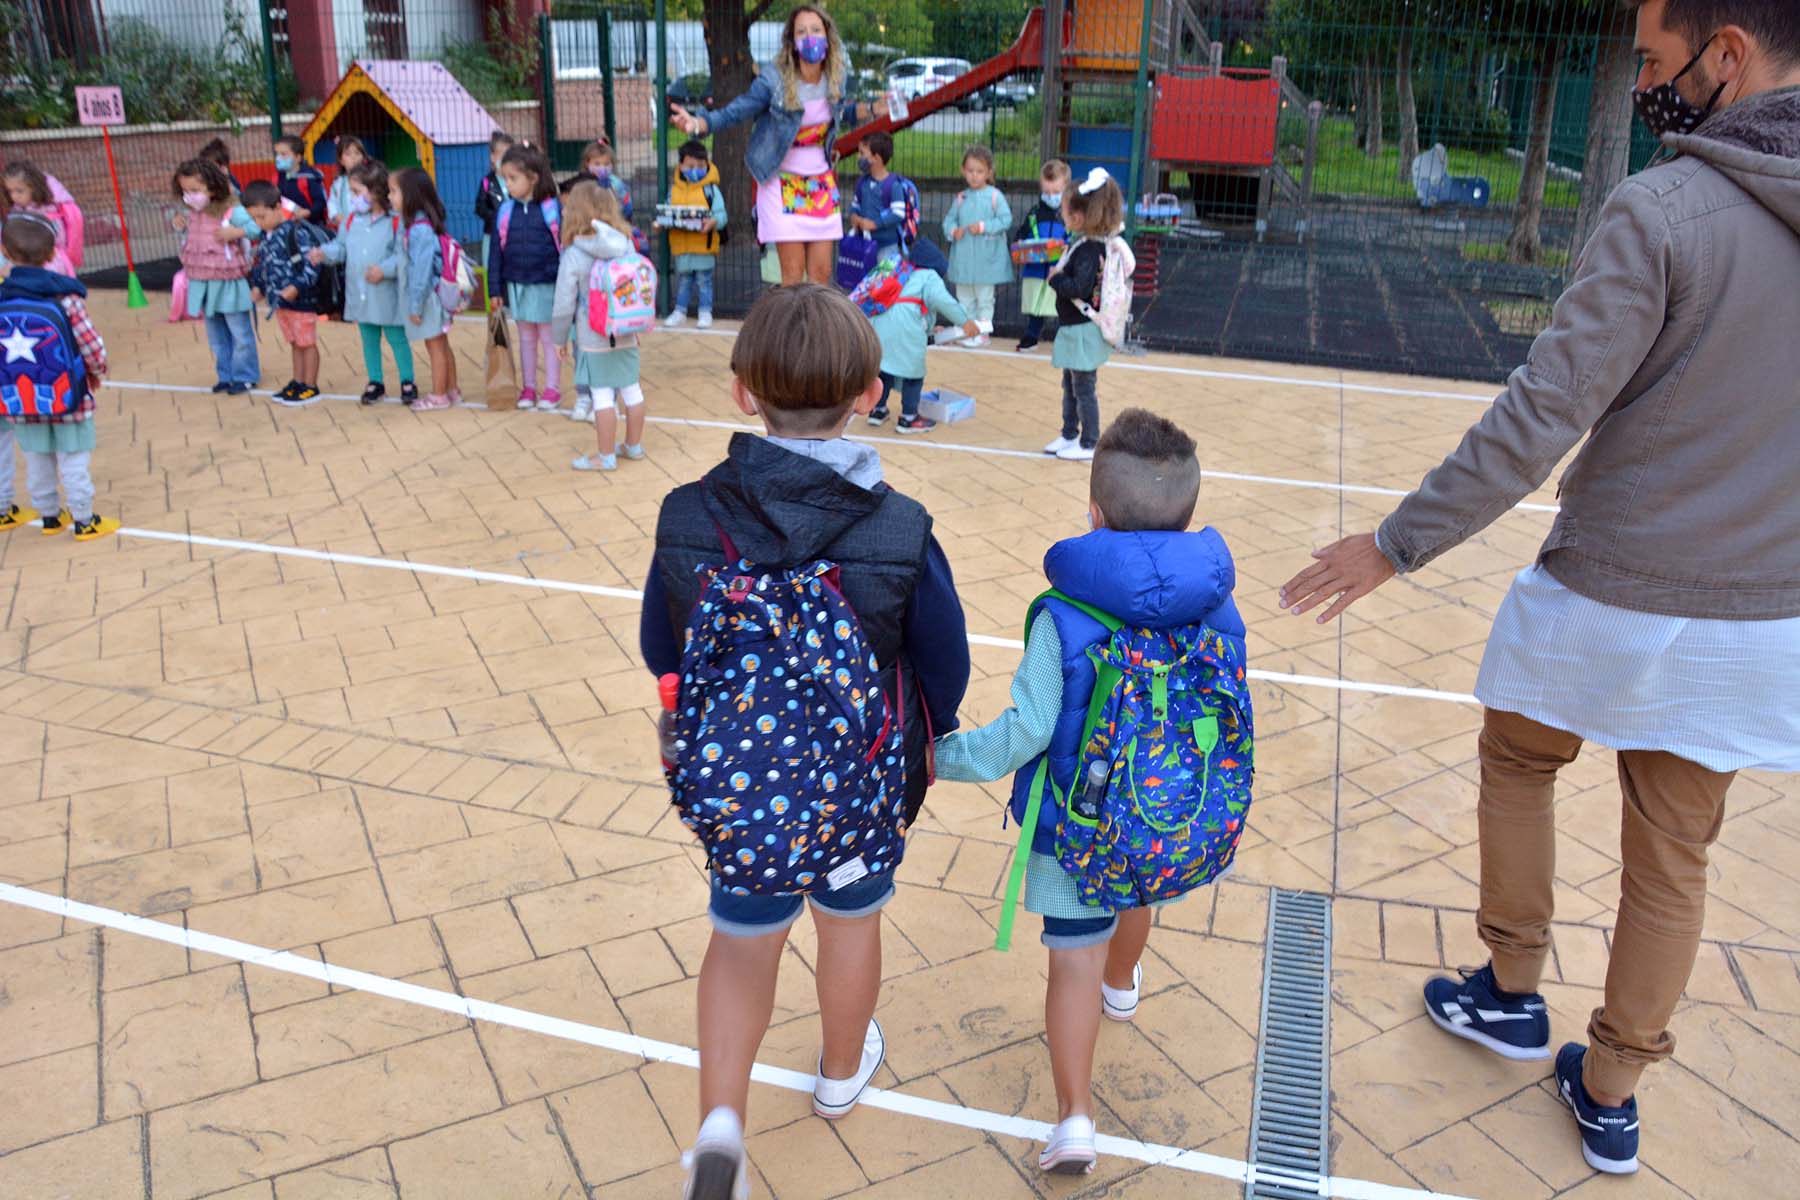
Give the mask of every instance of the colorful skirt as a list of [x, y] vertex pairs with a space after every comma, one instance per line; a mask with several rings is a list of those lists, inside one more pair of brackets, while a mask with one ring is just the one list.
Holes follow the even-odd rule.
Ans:
[[772, 178], [758, 185], [756, 204], [757, 237], [764, 243], [838, 241], [844, 236], [839, 206], [839, 190], [835, 174], [828, 172], [812, 176], [779, 170]]

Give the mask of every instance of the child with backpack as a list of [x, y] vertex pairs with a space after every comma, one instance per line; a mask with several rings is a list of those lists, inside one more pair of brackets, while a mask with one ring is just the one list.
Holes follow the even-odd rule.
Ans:
[[491, 256], [491, 250], [499, 208], [507, 198], [507, 191], [500, 170], [504, 155], [515, 143], [515, 139], [508, 133], [497, 131], [490, 136], [490, 172], [482, 177], [474, 204], [474, 214], [483, 224], [483, 237], [480, 260], [484, 270]]
[[457, 252], [447, 234], [445, 210], [430, 175], [418, 167], [405, 167], [391, 175], [388, 210], [399, 215], [405, 232], [405, 249], [396, 283], [405, 305], [408, 342], [425, 342], [435, 389], [418, 398], [412, 405], [413, 411], [446, 409], [461, 401], [455, 361], [448, 339], [451, 317], [439, 295], [439, 284], [446, 269], [446, 254]]
[[674, 306], [665, 323], [670, 329], [680, 326], [685, 319], [690, 301], [698, 300], [697, 327], [706, 329], [712, 325], [713, 285], [717, 259], [728, 219], [716, 164], [711, 163], [705, 143], [689, 139], [678, 151], [678, 174], [670, 189], [669, 205], [702, 208], [709, 212], [698, 230], [667, 228], [666, 235], [676, 277]]
[[[961, 170], [967, 187], [957, 195], [943, 221], [944, 235], [951, 240], [948, 277], [955, 289], [957, 300], [983, 328], [992, 330], [996, 286], [1013, 280], [1007, 240], [1013, 212], [1003, 194], [994, 185], [994, 156], [988, 146], [976, 144], [966, 148]], [[989, 337], [983, 332], [963, 343], [971, 347], [987, 346]]]
[[345, 320], [358, 325], [368, 382], [360, 398], [364, 406], [381, 402], [386, 395], [382, 343], [385, 336], [399, 373], [401, 402], [411, 407], [419, 400], [398, 279], [407, 247], [400, 216], [389, 208], [389, 175], [382, 163], [368, 159], [351, 172], [343, 222], [333, 242], [311, 253], [313, 263], [341, 265], [345, 272]]
[[[741, 414], [762, 419], [769, 436], [734, 434], [726, 461], [663, 501], [645, 596], [640, 639], [644, 663], [668, 686], [664, 745], [674, 803], [705, 848], [711, 865], [711, 936], [698, 987], [700, 1132], [689, 1161], [687, 1200], [725, 1200], [748, 1193], [743, 1133], [752, 1065], [768, 1026], [787, 929], [811, 906], [817, 933], [816, 972], [823, 1037], [812, 1106], [828, 1120], [849, 1114], [886, 1056], [883, 1034], [874, 1017], [881, 981], [881, 910], [892, 898], [906, 830], [925, 798], [931, 730], [951, 728], [969, 676], [963, 609], [924, 507], [885, 484], [877, 452], [843, 437], [850, 420], [877, 400], [880, 348], [864, 316], [835, 288], [799, 283], [767, 294], [753, 306], [732, 349], [732, 400]], [[778, 664], [805, 660], [806, 671], [787, 675]]]
[[51, 262], [52, 270], [72, 277], [80, 268], [84, 257], [85, 218], [82, 210], [62, 183], [27, 160], [10, 160], [0, 172], [0, 180], [4, 185], [4, 196], [0, 198], [0, 215], [24, 212], [36, 213], [49, 221], [56, 235], [56, 253]]
[[[0, 341], [7, 349], [0, 362], [0, 531], [15, 529], [41, 516], [42, 534], [56, 535], [72, 522], [76, 541], [87, 541], [110, 535], [121, 526], [117, 519], [101, 517], [93, 511], [94, 489], [88, 464], [96, 444], [93, 393], [108, 369], [104, 343], [90, 321], [83, 302], [87, 289], [77, 279], [45, 269], [57, 250], [56, 233], [50, 222], [33, 212], [7, 216], [0, 231], [0, 247], [14, 267], [0, 287]], [[25, 453], [29, 496], [37, 511], [13, 504], [14, 439]], [[58, 503], [59, 478], [67, 508]]]
[[[1049, 159], [1041, 166], [1039, 179], [1040, 197], [1014, 234], [1015, 242], [1066, 241], [1067, 231], [1062, 218], [1062, 201], [1072, 179], [1068, 164], [1059, 159]], [[1020, 266], [1021, 311], [1027, 317], [1024, 333], [1015, 349], [1022, 352], [1034, 349], [1042, 338], [1045, 320], [1056, 315], [1056, 296], [1046, 281], [1052, 265], [1048, 262], [1028, 262]]]
[[1202, 478], [1194, 441], [1170, 421], [1141, 409], [1128, 409], [1100, 439], [1090, 481], [1089, 534], [1056, 543], [1044, 559], [1050, 588], [1028, 610], [1026, 648], [1012, 687], [1013, 705], [990, 725], [937, 742], [936, 765], [941, 778], [975, 782], [1015, 775], [1010, 813], [1021, 829], [996, 943], [1006, 950], [1022, 881], [1026, 909], [1044, 916], [1042, 941], [1051, 951], [1045, 1013], [1058, 1112], [1039, 1168], [1068, 1175], [1091, 1171], [1096, 1160], [1090, 1079], [1101, 1016], [1129, 1022], [1136, 1014], [1152, 908], [1216, 879], [1231, 865], [1250, 799], [1252, 715], [1245, 674], [1245, 629], [1231, 596], [1236, 569], [1217, 531], [1188, 532]]
[[[554, 410], [560, 406], [560, 371], [556, 344], [549, 336], [562, 249], [561, 209], [551, 165], [541, 150], [521, 143], [510, 148], [502, 158], [501, 171], [508, 195], [496, 215], [496, 233], [488, 264], [488, 285], [491, 304], [510, 309], [518, 328], [522, 385], [516, 408]], [[539, 356], [543, 365], [543, 390], [539, 394]]]
[[351, 212], [350, 203], [352, 194], [351, 178], [356, 169], [370, 160], [366, 147], [359, 138], [344, 133], [335, 139], [336, 159], [336, 174], [327, 193], [326, 214], [330, 229], [335, 232], [340, 229]]
[[274, 164], [280, 197], [288, 203], [295, 214], [316, 225], [323, 226], [327, 219], [328, 190], [321, 172], [305, 160], [306, 148], [303, 138], [293, 135], [286, 135], [274, 141]]
[[310, 254], [326, 245], [327, 233], [320, 227], [298, 217], [290, 220], [275, 185], [261, 179], [246, 184], [241, 198], [244, 207], [263, 234], [249, 278], [253, 300], [260, 303], [266, 298], [274, 310], [274, 319], [291, 348], [294, 374], [290, 382], [272, 396], [276, 402], [292, 408], [316, 403], [320, 394], [317, 384], [320, 356], [317, 345], [320, 293], [320, 267]]
[[1056, 296], [1058, 330], [1053, 344], [1052, 365], [1062, 369], [1063, 421], [1061, 436], [1045, 447], [1045, 453], [1069, 461], [1092, 461], [1101, 428], [1096, 386], [1098, 368], [1108, 360], [1112, 348], [1122, 344], [1130, 312], [1132, 275], [1136, 262], [1120, 234], [1125, 206], [1121, 190], [1103, 168], [1096, 167], [1063, 201], [1063, 221], [1073, 239], [1059, 261], [1050, 268], [1047, 283]]
[[174, 218], [173, 227], [185, 235], [179, 254], [186, 280], [187, 317], [204, 320], [218, 376], [212, 392], [245, 395], [261, 378], [251, 290], [247, 280], [251, 267], [251, 247], [261, 236], [261, 229], [235, 200], [225, 171], [210, 159], [198, 158], [183, 162], [174, 172], [170, 188], [186, 210]]
[[871, 321], [881, 346], [880, 379], [882, 386], [880, 398], [867, 418], [869, 426], [883, 426], [889, 414], [888, 399], [894, 388], [900, 391], [902, 412], [895, 429], [901, 435], [929, 434], [937, 424], [919, 414], [927, 344], [938, 320], [961, 327], [966, 338], [979, 334], [979, 326], [948, 292], [937, 267], [944, 266], [941, 253], [928, 241], [919, 241], [901, 259], [880, 261], [851, 294], [851, 299]]
[[630, 232], [615, 194], [590, 180], [578, 183], [565, 198], [564, 248], [557, 281], [550, 337], [565, 358], [571, 330], [576, 344], [574, 420], [594, 419], [597, 444], [596, 453], [576, 458], [571, 465], [581, 471], [617, 469], [617, 404], [626, 408], [625, 457], [635, 461], [645, 457], [642, 441], [646, 418], [640, 377], [638, 337], [635, 332], [624, 332], [613, 321], [622, 299], [629, 298], [636, 306], [634, 329], [654, 327], [655, 271], [633, 248]]
[[891, 133], [877, 131], [866, 136], [857, 146], [860, 172], [855, 191], [851, 220], [852, 228], [865, 234], [873, 240], [879, 259], [897, 259], [917, 236], [919, 224], [919, 205], [916, 187], [908, 180], [892, 171], [890, 164], [894, 153], [894, 142]]

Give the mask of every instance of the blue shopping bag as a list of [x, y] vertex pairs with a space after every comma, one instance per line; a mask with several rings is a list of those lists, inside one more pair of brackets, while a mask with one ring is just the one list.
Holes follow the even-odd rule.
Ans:
[[878, 261], [878, 247], [872, 236], [861, 232], [852, 232], [840, 241], [836, 272], [836, 284], [846, 292], [853, 291]]

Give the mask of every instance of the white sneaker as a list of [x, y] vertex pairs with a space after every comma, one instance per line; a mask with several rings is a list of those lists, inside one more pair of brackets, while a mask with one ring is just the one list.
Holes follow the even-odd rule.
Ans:
[[586, 422], [592, 420], [594, 407], [594, 400], [591, 394], [578, 394], [575, 404], [570, 413], [571, 420], [578, 422]]
[[684, 1200], [748, 1200], [750, 1193], [742, 1125], [736, 1113], [722, 1106], [712, 1111], [703, 1122], [693, 1148], [682, 1156], [682, 1164], [687, 1173], [683, 1195]]
[[1060, 456], [1064, 450], [1079, 446], [1078, 440], [1064, 437], [1060, 437], [1044, 447], [1044, 454], [1052, 456]]
[[702, 310], [699, 314], [696, 324], [698, 328], [703, 329], [710, 328], [713, 323], [713, 317], [710, 311]]
[[676, 328], [681, 326], [685, 322], [686, 316], [685, 312], [679, 309], [671, 312], [664, 322], [666, 328]]
[[836, 1080], [817, 1074], [815, 1082], [814, 1109], [819, 1116], [834, 1120], [848, 1114], [855, 1106], [875, 1073], [885, 1059], [885, 1042], [878, 1023], [872, 1019], [866, 1032], [861, 1062], [857, 1073], [849, 1079]]
[[1094, 1168], [1097, 1157], [1095, 1145], [1095, 1127], [1090, 1117], [1075, 1114], [1054, 1127], [1039, 1160], [1040, 1169], [1051, 1173], [1071, 1175], [1090, 1173]]
[[1095, 454], [1094, 448], [1090, 447], [1083, 448], [1077, 441], [1056, 452], [1056, 457], [1065, 461], [1091, 462]]
[[975, 336], [963, 339], [960, 344], [967, 348], [978, 348], [987, 346], [991, 340], [985, 335], [981, 333]]
[[1103, 1015], [1115, 1021], [1130, 1022], [1138, 1009], [1142, 972], [1141, 963], [1134, 967], [1132, 986], [1128, 989], [1115, 989], [1102, 982]]

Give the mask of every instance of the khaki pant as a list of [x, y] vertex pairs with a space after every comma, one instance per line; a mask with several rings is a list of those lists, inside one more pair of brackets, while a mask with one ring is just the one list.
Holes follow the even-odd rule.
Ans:
[[[1621, 896], [1602, 1006], [1591, 1015], [1583, 1081], [1591, 1094], [1613, 1097], [1630, 1096], [1645, 1066], [1670, 1056], [1674, 1043], [1666, 1027], [1690, 976], [1702, 931], [1707, 885], [1707, 849], [1720, 833], [1726, 793], [1735, 773], [1714, 772], [1664, 751], [1621, 751], [1617, 758], [1623, 800]], [[1506, 992], [1536, 992], [1550, 948], [1555, 856], [1554, 783], [1558, 770], [1577, 756], [1583, 739], [1514, 713], [1488, 710], [1479, 743], [1481, 772], [1479, 810], [1481, 905], [1477, 915], [1480, 936], [1491, 952], [1497, 982]]]

